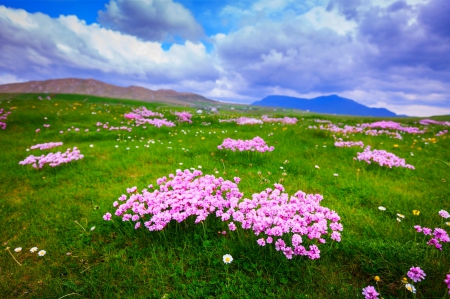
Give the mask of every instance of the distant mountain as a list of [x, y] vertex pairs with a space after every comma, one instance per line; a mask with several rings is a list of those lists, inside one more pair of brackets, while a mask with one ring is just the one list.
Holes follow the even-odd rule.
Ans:
[[293, 108], [303, 110], [308, 110], [312, 112], [331, 114], [351, 115], [358, 116], [368, 116], [391, 117], [397, 116], [396, 114], [384, 108], [371, 108], [358, 103], [350, 99], [343, 98], [336, 95], [323, 96], [312, 99], [308, 99], [284, 96], [272, 95], [255, 102], [250, 105], [289, 108]]
[[155, 91], [141, 87], [135, 86], [125, 87], [121, 87], [92, 79], [84, 79], [68, 78], [66, 79], [58, 79], [42, 81], [33, 81], [22, 83], [16, 83], [0, 85], [0, 93], [38, 93], [61, 94], [80, 94], [113, 98], [140, 100], [150, 102], [161, 102], [180, 105], [192, 104], [200, 102], [217, 103], [217, 102], [206, 98], [197, 94], [185, 92], [179, 92], [172, 90], [157, 90]]

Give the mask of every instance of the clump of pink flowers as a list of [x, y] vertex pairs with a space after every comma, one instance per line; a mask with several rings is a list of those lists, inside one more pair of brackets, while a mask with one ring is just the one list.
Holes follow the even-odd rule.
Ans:
[[364, 161], [370, 164], [374, 162], [382, 166], [388, 166], [389, 168], [396, 167], [402, 167], [412, 169], [416, 169], [411, 164], [406, 164], [405, 159], [399, 157], [392, 153], [390, 153], [384, 150], [374, 150], [372, 151], [370, 146], [367, 146], [362, 153], [357, 153], [357, 157], [354, 158], [355, 160]]
[[174, 114], [178, 117], [178, 121], [183, 122], [192, 123], [191, 117], [192, 119], [192, 114], [186, 111], [181, 111], [183, 112], [175, 112]]
[[352, 141], [337, 141], [333, 144], [337, 147], [353, 147], [358, 146], [362, 148], [364, 147], [364, 143], [361, 141], [354, 142]]
[[234, 151], [238, 150], [241, 151], [256, 151], [260, 152], [273, 151], [275, 147], [271, 146], [269, 147], [263, 139], [258, 136], [250, 140], [240, 140], [242, 139], [235, 140], [230, 138], [226, 138], [221, 145], [217, 146], [219, 150], [228, 149]]
[[62, 146], [63, 144], [63, 142], [48, 142], [50, 143], [37, 144], [33, 146], [30, 147], [30, 149], [38, 149], [43, 150], [50, 149], [55, 147]]
[[418, 122], [422, 125], [431, 125], [429, 124], [439, 125], [450, 126], [450, 122], [448, 121], [438, 121], [430, 119], [423, 119]]
[[142, 118], [138, 119], [135, 119], [136, 125], [139, 126], [145, 124], [149, 124], [159, 128], [163, 126], [172, 127], [176, 126], [175, 123], [172, 122], [165, 119], [149, 119]]
[[438, 137], [444, 135], [448, 133], [448, 130], [443, 130], [441, 131], [440, 131], [434, 136]]
[[[164, 117], [164, 115], [160, 113], [149, 110], [145, 107], [141, 107], [134, 109], [132, 109], [132, 115], [133, 113], [135, 117], [133, 118], [152, 117]], [[129, 114], [131, 114], [130, 112]]]
[[[414, 228], [417, 232], [422, 233], [431, 237], [431, 238], [427, 243], [427, 245], [432, 246], [433, 246], [437, 249], [442, 251], [442, 244], [440, 243], [449, 243], [450, 241], [450, 237], [447, 232], [443, 229], [438, 227], [433, 229], [425, 227], [421, 227], [420, 225], [415, 225]], [[446, 219], [450, 217], [450, 215], [447, 211], [443, 210], [442, 210], [438, 212], [440, 216]]]
[[[379, 121], [372, 123], [357, 124], [356, 126], [352, 126], [346, 125], [342, 128], [330, 122], [326, 125], [320, 125], [318, 129], [317, 126], [308, 126], [308, 129], [315, 129], [326, 130], [335, 133], [342, 134], [346, 136], [350, 134], [360, 133], [364, 133], [371, 136], [378, 136], [382, 134], [386, 134], [391, 136], [393, 138], [400, 139], [404, 138], [399, 134], [399, 130], [401, 132], [412, 134], [422, 134], [426, 132], [416, 127], [411, 127], [403, 126], [399, 123], [391, 121]], [[324, 123], [328, 121], [317, 121], [316, 122]], [[394, 130], [398, 132], [392, 132], [387, 130]], [[383, 130], [378, 130], [373, 128], [380, 128]]]
[[11, 111], [6, 112], [5, 113], [3, 108], [0, 108], [0, 126], [3, 130], [6, 129], [6, 125], [8, 125], [4, 122], [2, 122], [2, 120], [6, 120], [8, 116], [11, 112]]
[[447, 286], [448, 290], [449, 289], [448, 293], [450, 294], [450, 274], [446, 274], [446, 279], [444, 281]]
[[[330, 238], [335, 241], [340, 242], [343, 225], [339, 223], [340, 217], [336, 212], [321, 206], [320, 203], [324, 197], [319, 194], [307, 194], [301, 191], [296, 192], [293, 196], [283, 193], [284, 187], [280, 184], [274, 184], [275, 189], [268, 188], [261, 192], [252, 195], [252, 199], [245, 199], [240, 202], [237, 207], [231, 207], [227, 210], [220, 210], [215, 213], [224, 221], [230, 220], [241, 223], [242, 229], [252, 229], [255, 235], [263, 234], [263, 238], [258, 239], [257, 243], [261, 246], [273, 243], [275, 238], [275, 249], [282, 252], [289, 260], [294, 255], [306, 256], [311, 259], [316, 259], [320, 258], [320, 251], [317, 245], [326, 243], [325, 236], [328, 235], [328, 228], [331, 228]], [[289, 242], [286, 243], [286, 235], [289, 235]], [[310, 244], [307, 251], [305, 242]]]
[[415, 282], [419, 282], [424, 279], [425, 279], [426, 274], [425, 273], [420, 267], [411, 267], [407, 274], [409, 278], [413, 280]]
[[138, 119], [143, 117], [139, 115], [134, 113], [125, 113], [124, 116], [125, 118], [130, 119]]
[[151, 119], [146, 117], [163, 117], [164, 115], [160, 113], [154, 112], [145, 108], [146, 107], [141, 107], [139, 108], [133, 109], [132, 112], [124, 114], [124, 117], [128, 119], [134, 119], [137, 127], [138, 126], [148, 124], [158, 127], [166, 126], [171, 127], [175, 126], [175, 123], [172, 122], [165, 119]]
[[[237, 229], [235, 222], [240, 224], [243, 229], [252, 229], [255, 235], [265, 235], [256, 242], [261, 246], [274, 243], [276, 250], [282, 251], [289, 260], [294, 255], [306, 256], [311, 259], [316, 259], [320, 257], [320, 251], [317, 245], [325, 243], [324, 236], [329, 235], [328, 228], [332, 231], [329, 236], [338, 243], [341, 239], [340, 231], [344, 228], [339, 222], [340, 218], [336, 212], [319, 205], [323, 198], [320, 194], [312, 195], [299, 191], [290, 197], [285, 193], [282, 185], [274, 184], [275, 189], [268, 188], [260, 193], [252, 195], [252, 199], [242, 199], [243, 195], [237, 186], [241, 178], [235, 177], [234, 182], [218, 178], [212, 175], [203, 175], [201, 171], [177, 170], [175, 175], [171, 174], [167, 177], [157, 179], [158, 188], [148, 187], [154, 191], [143, 189], [140, 194], [135, 187], [127, 189], [128, 195], [123, 195], [112, 204], [116, 209], [115, 215], [121, 217], [123, 221], [131, 221], [135, 223], [135, 229], [141, 228], [141, 219], [146, 228], [151, 231], [160, 231], [172, 220], [181, 222], [190, 216], [195, 216], [195, 223], [201, 222], [213, 213], [224, 222], [228, 222], [228, 228], [232, 231]], [[111, 213], [107, 212], [103, 217], [106, 221], [111, 219]], [[283, 237], [291, 240], [288, 245]], [[307, 251], [304, 241], [310, 245]]]
[[286, 116], [282, 118], [273, 118], [266, 116], [268, 115], [263, 115], [261, 118], [262, 121], [266, 123], [274, 123], [291, 124], [295, 124], [299, 121], [298, 120], [297, 118], [291, 118]]
[[400, 124], [400, 123], [392, 121], [380, 121], [369, 124], [363, 124], [363, 126], [366, 126], [372, 128], [380, 128], [401, 131], [412, 134], [421, 134], [426, 133], [423, 131], [416, 127], [405, 127]]
[[19, 162], [20, 166], [21, 165], [33, 164], [32, 165], [35, 169], [42, 168], [45, 164], [49, 164], [49, 166], [54, 167], [59, 166], [59, 165], [84, 158], [84, 157], [80, 152], [76, 146], [72, 149], [68, 148], [66, 152], [63, 153], [59, 152], [55, 153], [50, 153], [46, 155], [38, 156], [30, 155], [24, 160]]
[[255, 118], [241, 117], [240, 118], [234, 119], [223, 120], [219, 120], [219, 122], [236, 122], [236, 124], [241, 125], [250, 125], [259, 124], [263, 124], [263, 121]]
[[375, 287], [371, 286], [367, 286], [366, 288], [363, 288], [362, 296], [363, 294], [365, 297], [365, 299], [378, 299], [379, 294], [376, 290]]

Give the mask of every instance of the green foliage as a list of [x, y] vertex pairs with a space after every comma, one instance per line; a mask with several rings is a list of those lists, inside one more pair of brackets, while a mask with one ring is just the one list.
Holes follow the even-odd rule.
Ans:
[[[132, 132], [97, 130], [96, 123], [101, 122], [116, 126], [132, 126], [122, 115], [140, 106], [165, 114], [166, 119], [175, 120], [169, 111], [194, 110], [190, 108], [170, 107], [158, 104], [78, 95], [56, 95], [50, 100], [37, 101], [37, 95], [0, 96], [0, 108], [13, 109], [7, 120], [7, 130], [0, 130], [0, 221], [2, 225], [0, 260], [0, 298], [59, 298], [69, 294], [81, 298], [357, 298], [364, 286], [375, 285], [374, 276], [380, 276], [379, 287], [384, 298], [404, 297], [402, 280], [411, 266], [420, 266], [428, 275], [417, 287], [419, 298], [441, 298], [447, 290], [443, 281], [450, 265], [449, 244], [445, 244], [442, 252], [428, 246], [423, 235], [415, 232], [413, 226], [417, 224], [433, 228], [445, 225], [437, 213], [442, 209], [450, 210], [449, 194], [450, 140], [446, 136], [434, 137], [441, 127], [432, 127], [424, 136], [404, 135], [404, 140], [361, 135], [349, 136], [352, 141], [360, 140], [376, 149], [385, 149], [405, 159], [417, 169], [391, 169], [353, 160], [360, 148], [336, 148], [331, 132], [307, 129], [318, 118], [352, 125], [375, 120], [368, 118], [325, 116], [287, 112], [287, 116], [300, 118], [297, 125], [265, 124], [261, 126], [240, 126], [230, 123], [218, 123], [220, 118], [239, 117], [248, 112], [228, 110], [215, 114], [194, 115], [192, 124], [178, 124], [174, 128], [134, 127]], [[178, 169], [199, 168], [205, 173], [232, 179], [236, 176], [241, 177], [240, 190], [248, 197], [280, 181], [290, 195], [299, 191], [324, 194], [323, 205], [339, 212], [344, 228], [341, 242], [322, 245], [321, 259], [314, 261], [299, 257], [288, 260], [272, 247], [259, 247], [252, 232], [239, 229], [230, 233], [225, 224], [211, 217], [198, 226], [191, 218], [182, 223], [171, 223], [161, 232], [149, 232], [145, 229], [135, 230], [129, 223], [113, 217], [111, 222], [103, 221], [102, 214], [113, 211], [112, 203], [129, 187], [136, 186], [140, 190]], [[67, 149], [75, 146], [85, 155], [84, 159], [52, 168], [47, 166], [39, 170], [17, 164], [31, 154], [40, 155]], [[250, 139], [258, 135], [276, 150], [264, 154], [220, 151], [216, 148], [225, 138]], [[63, 147], [42, 151], [25, 151], [35, 144], [62, 141]], [[42, 258], [28, 250], [35, 245], [48, 253]], [[229, 253], [235, 260], [227, 266], [222, 261], [222, 256]], [[248, 115], [258, 116], [263, 111], [251, 110]], [[396, 221], [397, 213], [407, 216], [400, 222]], [[416, 119], [401, 119], [411, 126]], [[13, 252], [15, 247], [23, 247], [22, 253]], [[420, 210], [420, 216], [414, 216], [411, 210]], [[378, 206], [387, 207], [385, 212], [378, 210]], [[277, 111], [275, 117], [286, 116]], [[51, 128], [43, 128], [43, 124], [50, 124]]]

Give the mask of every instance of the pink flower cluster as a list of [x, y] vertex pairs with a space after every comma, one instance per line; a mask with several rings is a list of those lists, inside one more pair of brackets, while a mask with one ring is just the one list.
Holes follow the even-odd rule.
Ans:
[[176, 126], [175, 123], [172, 122], [165, 119], [149, 119], [142, 118], [138, 119], [135, 119], [136, 125], [139, 126], [145, 124], [150, 124], [158, 128], [163, 126], [172, 127]]
[[407, 272], [407, 276], [415, 282], [419, 282], [422, 280], [424, 280], [426, 275], [424, 271], [419, 267], [411, 267], [409, 271]]
[[30, 149], [37, 149], [44, 150], [53, 148], [58, 146], [62, 146], [63, 144], [63, 142], [50, 142], [48, 143], [38, 144], [30, 147]]
[[6, 120], [8, 116], [11, 112], [11, 111], [6, 112], [5, 113], [3, 108], [0, 108], [0, 126], [3, 130], [6, 129], [6, 125], [8, 125], [4, 122], [2, 122], [2, 120]]
[[443, 130], [441, 131], [440, 131], [434, 136], [438, 137], [444, 135], [448, 133], [448, 130]]
[[241, 125], [250, 125], [259, 124], [263, 124], [263, 121], [260, 120], [255, 118], [241, 117], [240, 118], [234, 119], [223, 120], [219, 120], [219, 122], [236, 122], [236, 124]]
[[160, 113], [154, 112], [150, 110], [149, 110], [145, 107], [138, 107], [140, 108], [133, 109], [132, 112], [135, 116], [136, 115], [141, 117], [136, 117], [134, 118], [149, 117], [164, 117], [164, 115]]
[[[202, 172], [197, 170], [193, 171], [192, 173], [188, 170], [183, 171], [177, 170], [176, 175], [170, 174], [168, 181], [166, 177], [159, 178], [156, 183], [161, 186], [150, 193], [147, 189], [142, 190], [142, 194], [138, 193], [136, 187], [126, 189], [130, 194], [130, 198], [123, 194], [118, 200], [126, 203], [120, 205], [117, 201], [113, 203], [113, 207], [118, 207], [114, 215], [121, 216], [123, 221], [127, 221], [131, 220], [136, 222], [135, 229], [139, 228], [141, 224], [139, 220], [149, 214], [150, 219], [143, 224], [151, 231], [155, 231], [162, 230], [172, 219], [181, 222], [190, 216], [196, 216], [195, 224], [205, 220], [208, 215], [212, 213], [218, 208], [222, 209], [237, 205], [238, 200], [244, 195], [239, 191], [235, 183], [210, 175], [202, 176]], [[154, 188], [151, 184], [148, 188]]]
[[377, 130], [371, 129], [365, 131], [365, 135], [372, 136], [378, 136], [384, 134], [389, 135], [394, 138], [402, 140], [404, 138], [397, 132], [392, 132], [385, 130]]
[[450, 126], [450, 122], [448, 121], [438, 121], [430, 119], [423, 119], [418, 122], [422, 125], [431, 125], [429, 124], [439, 125]]
[[140, 108], [133, 109], [132, 112], [124, 114], [124, 117], [128, 119], [134, 119], [137, 127], [138, 126], [148, 123], [157, 127], [165, 126], [172, 127], [176, 125], [172, 122], [165, 119], [149, 119], [145, 117], [163, 117], [163, 114], [155, 112], [148, 110], [144, 107], [140, 107]]
[[125, 118], [130, 119], [139, 119], [143, 117], [139, 115], [134, 113], [125, 113], [124, 116]]
[[299, 121], [298, 120], [297, 118], [291, 118], [286, 116], [283, 118], [271, 118], [266, 115], [263, 115], [261, 118], [262, 121], [266, 123], [274, 123], [291, 124], [295, 124]]
[[[415, 127], [404, 127], [399, 123], [391, 121], [379, 121], [379, 122], [360, 124], [353, 126], [345, 125], [343, 129], [334, 124], [330, 123], [327, 125], [320, 125], [319, 128], [320, 130], [324, 130], [345, 135], [359, 133], [365, 133], [366, 135], [377, 136], [383, 134], [391, 135], [394, 138], [403, 139], [401, 135], [397, 132], [393, 132], [385, 130], [375, 130], [369, 128], [377, 128], [393, 130], [399, 131], [411, 134], [422, 134], [426, 132]], [[309, 126], [308, 129], [317, 129], [317, 126]], [[316, 122], [321, 122], [323, 123], [327, 121], [320, 121], [316, 120]]]
[[175, 112], [174, 114], [178, 117], [178, 121], [183, 122], [193, 123], [192, 122], [191, 117], [192, 119], [192, 114], [186, 111], [181, 111], [183, 112]]
[[446, 279], [444, 281], [447, 286], [448, 290], [449, 289], [448, 293], [450, 294], [450, 274], [446, 274]]
[[402, 131], [411, 134], [422, 134], [426, 132], [416, 127], [405, 127], [400, 124], [400, 123], [392, 121], [378, 121], [380, 122], [376, 122], [369, 124], [365, 124], [361, 125], [364, 127], [377, 128], [389, 129], [393, 130]]
[[337, 141], [333, 144], [337, 147], [349, 147], [360, 146], [362, 148], [364, 147], [364, 143], [361, 141], [354, 142], [352, 141]]
[[[415, 225], [414, 228], [417, 232], [425, 234], [423, 235], [427, 235], [431, 236], [431, 238], [427, 243], [427, 245], [433, 246], [437, 249], [442, 251], [442, 246], [441, 242], [444, 243], [448, 243], [450, 242], [450, 238], [448, 234], [444, 229], [440, 228], [434, 228], [434, 231], [430, 228], [422, 227], [418, 225]], [[442, 210], [438, 212], [440, 216], [446, 219], [450, 217], [450, 215], [447, 211], [443, 210]]]
[[[321, 206], [320, 201], [324, 198], [320, 195], [306, 194], [300, 191], [290, 197], [285, 193], [282, 185], [275, 183], [275, 189], [268, 188], [258, 194], [253, 194], [252, 199], [242, 199], [243, 195], [237, 187], [240, 179], [235, 177], [233, 182], [209, 175], [203, 176], [201, 171], [196, 170], [191, 172], [187, 169], [183, 171], [177, 170], [175, 175], [169, 174], [169, 181], [165, 176], [157, 180], [160, 189], [155, 189], [151, 192], [145, 189], [139, 194], [136, 187], [126, 189], [130, 196], [124, 195], [118, 198], [122, 205], [117, 201], [112, 204], [116, 209], [115, 215], [122, 217], [123, 221], [133, 221], [137, 230], [141, 225], [140, 219], [150, 218], [144, 222], [144, 226], [151, 231], [162, 230], [172, 220], [181, 222], [190, 216], [196, 216], [195, 224], [205, 220], [212, 212], [224, 222], [232, 220], [241, 224], [243, 229], [252, 229], [255, 235], [265, 234], [267, 238], [261, 238], [257, 242], [261, 247], [268, 243], [273, 243], [273, 237], [279, 237], [274, 245], [277, 250], [283, 252], [287, 258], [291, 259], [293, 255], [302, 255], [314, 259], [320, 258], [320, 249], [314, 244], [309, 246], [309, 251], [302, 244], [302, 236], [306, 236], [310, 240], [317, 240], [319, 244], [325, 243], [324, 235], [328, 235], [328, 220], [332, 222], [329, 226], [332, 231], [330, 238], [339, 242], [341, 237], [339, 231], [343, 231], [343, 226], [338, 222], [340, 218], [337, 213]], [[291, 235], [292, 246], [287, 246], [281, 236]], [[231, 231], [236, 229], [234, 222], [229, 222], [228, 226]], [[107, 213], [102, 217], [106, 220], [111, 220], [111, 214]]]
[[31, 164], [35, 168], [43, 168], [44, 165], [47, 164], [52, 167], [58, 166], [64, 163], [68, 163], [72, 161], [77, 160], [84, 158], [84, 157], [80, 152], [77, 147], [74, 147], [72, 151], [69, 147], [66, 152], [62, 153], [60, 152], [54, 153], [50, 153], [46, 155], [38, 156], [30, 155], [24, 160], [19, 162], [20, 165], [24, 165]]
[[378, 295], [379, 296], [380, 295], [373, 286], [368, 286], [365, 288], [363, 288], [362, 296], [363, 294], [365, 297], [365, 299], [379, 299]]
[[269, 147], [263, 139], [258, 136], [250, 140], [240, 140], [242, 139], [235, 140], [230, 138], [226, 138], [221, 145], [218, 146], [218, 149], [221, 150], [225, 149], [229, 149], [233, 151], [239, 150], [240, 151], [256, 151], [260, 152], [273, 151], [275, 147], [271, 146]]
[[371, 161], [378, 163], [381, 166], [388, 166], [389, 168], [396, 167], [402, 167], [412, 169], [416, 169], [411, 164], [406, 164], [405, 159], [399, 157], [392, 153], [390, 153], [384, 150], [374, 150], [372, 151], [370, 146], [367, 146], [362, 153], [357, 153], [357, 157], [354, 158], [355, 160], [364, 161], [371, 165]]
[[[230, 209], [217, 211], [216, 215], [224, 221], [231, 220], [241, 223], [242, 229], [252, 229], [255, 235], [263, 234], [267, 237], [256, 240], [260, 246], [273, 243], [274, 238], [278, 238], [274, 244], [277, 251], [282, 251], [287, 258], [291, 259], [293, 255], [297, 255], [306, 256], [311, 259], [316, 259], [320, 258], [320, 251], [316, 244], [309, 245], [309, 251], [302, 245], [303, 241], [303, 236], [310, 240], [316, 240], [318, 244], [326, 243], [324, 236], [329, 234], [328, 229], [331, 229], [330, 238], [338, 242], [341, 242], [341, 233], [343, 226], [339, 223], [340, 217], [336, 212], [321, 206], [320, 203], [324, 197], [319, 194], [307, 194], [301, 191], [296, 192], [293, 196], [289, 197], [288, 193], [283, 193], [284, 187], [280, 184], [274, 184], [275, 189], [268, 188], [258, 194], [253, 194], [252, 199], [245, 199], [240, 202], [236, 208], [231, 207]], [[287, 245], [281, 237], [286, 235], [290, 236], [290, 241], [291, 245]], [[234, 229], [232, 221], [229, 225], [230, 230]], [[330, 225], [327, 221], [331, 221]]]

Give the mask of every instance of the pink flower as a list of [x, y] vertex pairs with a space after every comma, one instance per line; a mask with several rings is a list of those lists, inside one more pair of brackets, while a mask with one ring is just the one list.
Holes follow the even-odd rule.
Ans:
[[331, 239], [336, 241], [339, 242], [341, 241], [341, 234], [335, 231], [331, 234]]
[[281, 250], [285, 250], [284, 249], [286, 246], [285, 242], [281, 239], [278, 239], [275, 243], [275, 247], [277, 251]]
[[379, 294], [373, 286], [368, 286], [365, 288], [363, 288], [362, 296], [363, 294], [365, 297], [365, 299], [378, 299], [378, 296]]
[[107, 212], [109, 213], [106, 213], [103, 217], [103, 219], [107, 221], [111, 220], [111, 213]]
[[233, 222], [230, 222], [228, 225], [228, 226], [230, 230], [231, 231], [235, 231], [237, 227], [236, 226]]
[[450, 217], [450, 214], [445, 210], [440, 210], [439, 213], [440, 216], [446, 219]]
[[[443, 281], [447, 284], [447, 288], [450, 289], [450, 274], [446, 274], [446, 279]], [[450, 291], [449, 289], [449, 293], [450, 295]]]
[[432, 229], [424, 227], [423, 226], [422, 230], [425, 236], [426, 235], [431, 235], [432, 231]]
[[263, 238], [261, 238], [257, 240], [258, 245], [263, 246], [267, 245], [266, 244], [265, 239]]
[[414, 282], [418, 282], [424, 279], [425, 279], [426, 274], [425, 273], [420, 267], [411, 267], [407, 274], [409, 278], [413, 280]]

